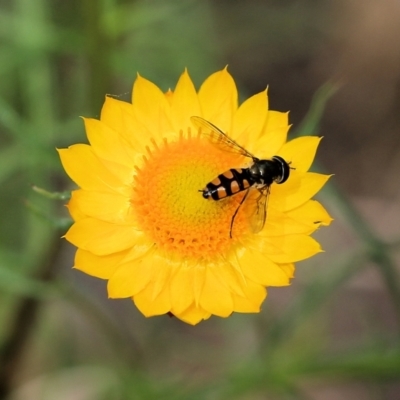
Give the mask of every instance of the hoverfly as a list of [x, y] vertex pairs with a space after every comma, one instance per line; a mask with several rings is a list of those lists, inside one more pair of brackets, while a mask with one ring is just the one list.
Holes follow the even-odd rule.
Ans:
[[251, 190], [256, 189], [260, 193], [256, 199], [254, 208], [250, 214], [250, 225], [253, 233], [257, 233], [261, 231], [265, 225], [267, 210], [267, 203], [272, 183], [282, 184], [288, 179], [290, 172], [289, 164], [281, 157], [276, 155], [269, 159], [260, 159], [256, 157], [207, 120], [194, 115], [191, 119], [194, 124], [201, 129], [201, 134], [206, 137], [215, 145], [224, 150], [238, 154], [252, 159], [253, 164], [246, 168], [232, 168], [219, 175], [205, 186], [203, 189], [199, 190], [205, 199], [212, 199], [217, 201], [243, 191], [247, 191], [241, 200], [231, 220], [230, 233], [231, 239], [234, 221], [240, 208], [248, 197]]

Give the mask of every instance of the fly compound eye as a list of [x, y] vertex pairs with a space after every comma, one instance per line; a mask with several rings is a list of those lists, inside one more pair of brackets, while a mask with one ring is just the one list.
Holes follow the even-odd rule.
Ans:
[[281, 184], [285, 182], [289, 178], [290, 172], [290, 168], [288, 163], [282, 158], [278, 156], [273, 156], [272, 159], [273, 160], [280, 166], [280, 172], [279, 174], [274, 180], [276, 183]]

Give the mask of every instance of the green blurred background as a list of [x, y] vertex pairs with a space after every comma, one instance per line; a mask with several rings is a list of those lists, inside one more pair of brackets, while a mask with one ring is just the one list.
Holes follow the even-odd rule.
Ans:
[[[297, 399], [324, 400], [347, 399], [400, 399], [400, 281], [399, 277], [400, 233], [400, 3], [396, 0], [279, 0], [218, 1], [194, 0], [0, 0], [0, 333], [0, 399], [22, 400], [239, 399]], [[127, 101], [137, 72], [158, 84], [164, 90], [174, 86], [185, 66], [198, 86], [209, 74], [228, 65], [243, 98], [269, 87], [271, 109], [291, 111], [292, 135], [314, 133], [324, 136], [316, 168], [336, 175], [319, 197], [336, 220], [332, 226], [316, 233], [326, 252], [297, 265], [296, 278], [290, 288], [271, 288], [261, 314], [209, 319], [194, 328], [167, 316], [147, 319], [137, 311], [130, 300], [107, 301], [106, 283], [72, 270], [74, 248], [60, 238], [68, 223], [64, 202], [50, 200], [31, 190], [32, 183], [55, 192], [74, 188], [62, 170], [55, 149], [86, 140], [80, 115], [98, 117], [106, 93]]]

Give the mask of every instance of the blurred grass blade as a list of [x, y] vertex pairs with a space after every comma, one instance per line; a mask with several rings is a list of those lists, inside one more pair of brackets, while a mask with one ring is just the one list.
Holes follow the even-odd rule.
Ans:
[[318, 358], [312, 357], [303, 360], [299, 365], [301, 366], [298, 371], [298, 375], [309, 375], [323, 377], [341, 377], [347, 379], [358, 379], [365, 380], [369, 382], [375, 382], [393, 380], [397, 380], [400, 375], [400, 347], [387, 344], [378, 346], [372, 343], [368, 343], [350, 351], [343, 352], [339, 355], [323, 356]]
[[58, 218], [51, 216], [53, 215], [48, 214], [38, 207], [31, 202], [26, 200], [25, 203], [26, 207], [35, 215], [41, 220], [49, 224], [58, 231], [64, 232], [65, 231], [71, 226], [72, 222], [73, 221], [69, 218]]
[[71, 193], [70, 191], [58, 192], [50, 192], [44, 189], [34, 185], [33, 184], [32, 188], [35, 192], [49, 199], [56, 200], [63, 200], [61, 201], [69, 200], [71, 197]]
[[328, 81], [318, 89], [313, 98], [311, 102], [310, 108], [307, 114], [299, 126], [294, 131], [294, 136], [299, 137], [297, 136], [314, 135], [319, 132], [319, 127], [327, 102], [336, 92], [339, 89], [340, 85], [339, 83], [335, 83]]
[[271, 360], [266, 358], [257, 361], [253, 359], [249, 362], [244, 362], [240, 367], [233, 371], [229, 380], [230, 384], [225, 387], [227, 391], [222, 394], [221, 398], [231, 398], [240, 394], [247, 394], [261, 390], [285, 392], [289, 389], [298, 386], [298, 382], [306, 378], [319, 379], [332, 379], [357, 380], [371, 383], [397, 381], [400, 374], [400, 348], [389, 344], [377, 346], [372, 343], [366, 343], [352, 350], [343, 351], [338, 354], [326, 355], [305, 351], [296, 352], [289, 357]]

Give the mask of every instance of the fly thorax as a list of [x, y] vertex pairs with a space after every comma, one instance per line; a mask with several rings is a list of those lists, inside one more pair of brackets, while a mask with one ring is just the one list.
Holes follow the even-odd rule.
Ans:
[[270, 160], [258, 160], [250, 167], [249, 171], [252, 178], [257, 185], [268, 185], [272, 184], [273, 180], [273, 167]]

